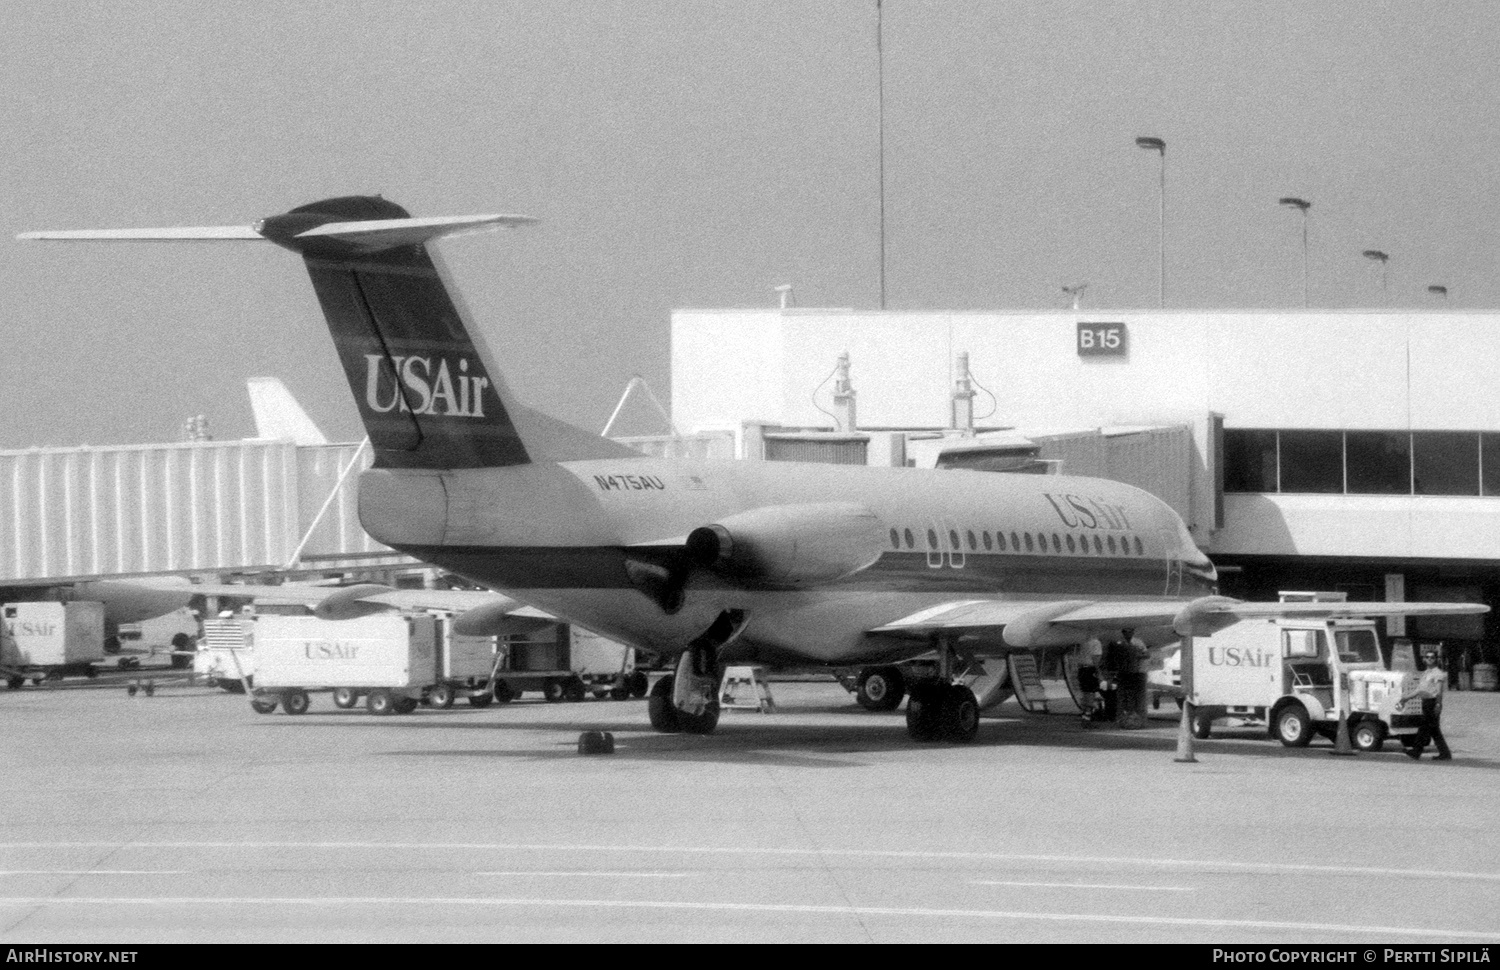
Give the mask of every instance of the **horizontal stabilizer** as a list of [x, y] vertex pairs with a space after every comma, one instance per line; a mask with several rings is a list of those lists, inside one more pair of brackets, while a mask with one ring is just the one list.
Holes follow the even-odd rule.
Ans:
[[423, 243], [436, 238], [509, 228], [536, 223], [536, 218], [518, 215], [494, 214], [468, 216], [411, 218], [327, 223], [297, 234], [298, 239], [324, 238], [335, 239], [371, 252], [403, 246]]
[[[367, 253], [424, 243], [441, 237], [515, 227], [538, 222], [534, 217], [506, 214], [403, 218], [325, 223], [296, 234], [294, 238], [311, 240], [324, 239], [342, 242]], [[271, 241], [259, 231], [262, 223], [251, 225], [122, 229], [96, 229], [28, 232], [17, 236], [21, 241]]]
[[17, 238], [23, 241], [238, 241], [242, 240], [265, 241], [252, 225], [236, 226], [182, 227], [130, 229], [96, 229], [30, 232], [19, 234]]

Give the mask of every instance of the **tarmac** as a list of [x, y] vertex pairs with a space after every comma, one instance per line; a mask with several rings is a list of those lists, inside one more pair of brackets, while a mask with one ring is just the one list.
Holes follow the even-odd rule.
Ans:
[[[255, 714], [243, 695], [160, 680], [152, 696], [127, 694], [124, 674], [0, 693], [0, 942], [11, 944], [382, 942], [829, 942], [1344, 943], [1367, 947], [1500, 943], [1500, 693], [1450, 692], [1444, 722], [1455, 760], [1412, 762], [1397, 749], [1335, 758], [1327, 741], [1289, 750], [1257, 730], [1219, 730], [1179, 763], [1176, 711], [1162, 710], [1140, 731], [1084, 726], [1076, 716], [1023, 714], [1011, 703], [983, 722], [975, 745], [917, 744], [907, 738], [903, 712], [868, 713], [833, 681], [774, 682], [776, 713], [728, 710], [713, 736], [657, 735], [647, 726], [645, 701], [520, 702], [382, 717], [336, 709], [325, 692], [305, 715]], [[580, 755], [580, 732], [611, 731], [614, 754]]]

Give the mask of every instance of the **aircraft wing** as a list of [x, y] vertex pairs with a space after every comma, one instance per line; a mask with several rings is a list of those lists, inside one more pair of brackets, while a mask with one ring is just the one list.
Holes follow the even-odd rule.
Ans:
[[1078, 643], [1094, 635], [1111, 636], [1126, 628], [1139, 631], [1158, 630], [1180, 636], [1207, 636], [1245, 619], [1370, 617], [1474, 614], [1487, 612], [1489, 607], [1474, 603], [1308, 602], [1247, 602], [1219, 596], [1209, 596], [1191, 600], [963, 600], [934, 606], [867, 631], [871, 635], [925, 638], [934, 634], [999, 634], [1006, 646], [1021, 650]]
[[[458, 633], [477, 635], [488, 633], [519, 633], [558, 622], [555, 617], [501, 594], [485, 590], [400, 589], [371, 583], [348, 586], [328, 586], [288, 584], [163, 584], [161, 588], [201, 595], [236, 597], [307, 605], [323, 619], [345, 619], [386, 610], [434, 610], [460, 614]], [[150, 580], [139, 580], [142, 585], [151, 586]]]

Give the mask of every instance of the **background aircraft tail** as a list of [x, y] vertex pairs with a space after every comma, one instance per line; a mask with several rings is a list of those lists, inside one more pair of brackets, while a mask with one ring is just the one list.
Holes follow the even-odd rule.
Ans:
[[402, 207], [377, 197], [340, 197], [306, 205], [258, 223], [256, 233], [303, 256], [375, 455], [376, 468], [475, 468], [600, 457], [640, 457], [624, 446], [521, 407], [507, 391], [482, 342], [475, 335], [455, 301], [441, 266], [425, 243], [439, 236], [533, 222], [521, 216], [474, 216], [413, 219]]
[[328, 443], [325, 436], [278, 378], [267, 376], [251, 377], [247, 383], [255, 424], [257, 438], [290, 441], [299, 445], [324, 445]]

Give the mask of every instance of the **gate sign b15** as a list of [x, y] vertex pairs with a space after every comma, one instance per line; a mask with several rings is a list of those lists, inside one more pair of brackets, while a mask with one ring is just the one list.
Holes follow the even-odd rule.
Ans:
[[1077, 352], [1080, 357], [1099, 356], [1127, 356], [1127, 331], [1126, 324], [1122, 322], [1078, 322], [1077, 327]]

